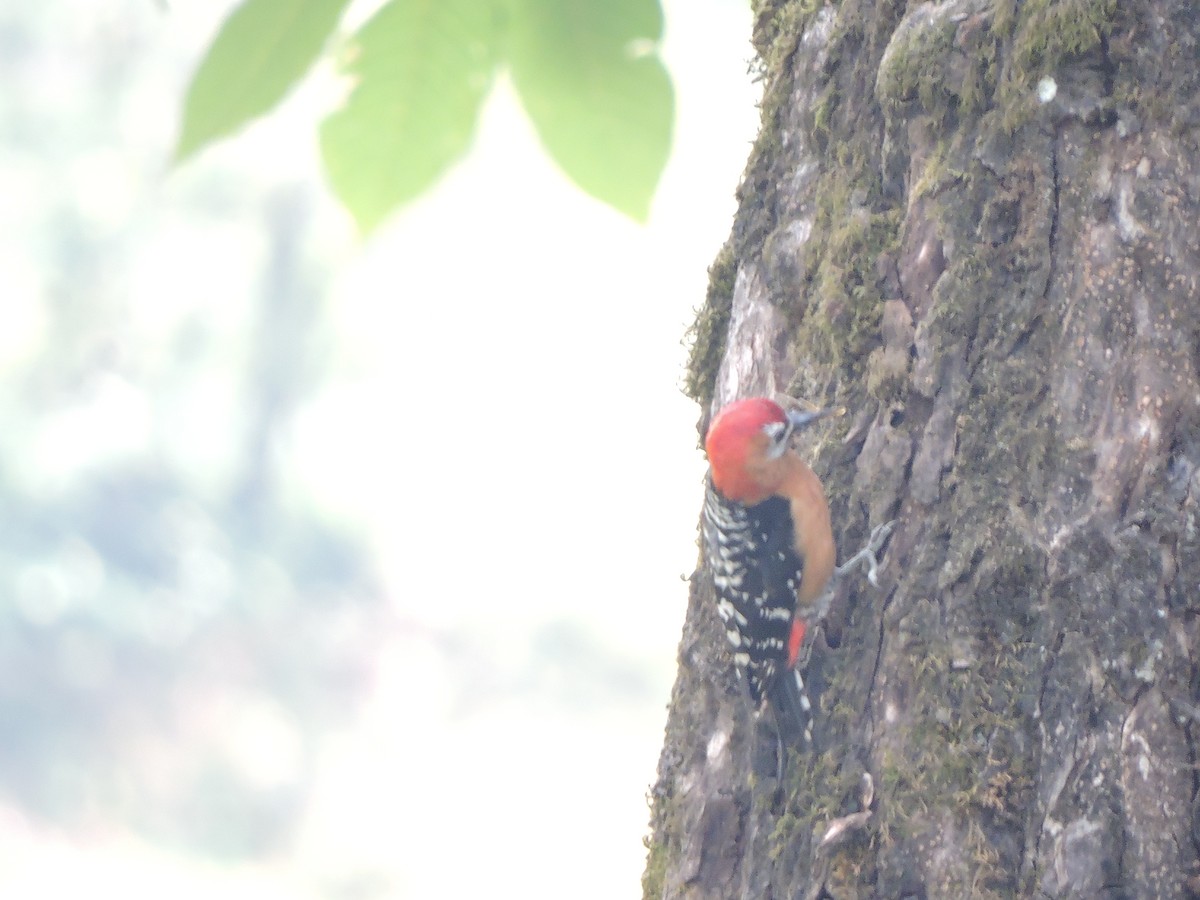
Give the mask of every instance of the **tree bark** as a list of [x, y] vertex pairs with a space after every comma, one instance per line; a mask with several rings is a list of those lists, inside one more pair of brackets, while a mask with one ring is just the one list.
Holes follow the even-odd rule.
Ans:
[[840, 584], [831, 620], [815, 634], [807, 677], [816, 695], [814, 746], [792, 752], [778, 781], [769, 722], [757, 722], [725, 648], [706, 571], [695, 573], [653, 805], [645, 897], [1182, 897], [1200, 894], [1197, 758], [1200, 614], [1200, 18], [1184, 0], [952, 0], [936, 3], [759, 0], [754, 34], [765, 78], [762, 130], [740, 189], [741, 208], [697, 321], [689, 387], [708, 415], [735, 397], [779, 391], [852, 411], [842, 422], [814, 430], [808, 452], [828, 488], [843, 559], [882, 521], [897, 519], [879, 588], [853, 577]]

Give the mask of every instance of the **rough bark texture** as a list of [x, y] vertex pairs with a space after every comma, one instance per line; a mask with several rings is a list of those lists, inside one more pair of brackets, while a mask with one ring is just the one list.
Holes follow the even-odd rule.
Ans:
[[[818, 696], [814, 748], [791, 754], [778, 784], [770, 729], [755, 721], [733, 673], [703, 570], [694, 579], [653, 808], [645, 896], [703, 898], [1058, 896], [1168, 897], [1196, 895], [1198, 870], [1197, 738], [1200, 727], [1200, 522], [1200, 16], [1183, 0], [956, 0], [945, 2], [759, 2], [755, 37], [765, 74], [762, 132], [740, 190], [741, 210], [697, 325], [690, 387], [707, 414], [735, 397], [776, 390], [851, 409], [850, 417], [813, 434], [810, 455], [828, 487], [843, 558], [880, 522], [897, 519], [880, 588], [855, 578], [840, 587], [837, 619], [816, 636], [809, 673]], [[845, 819], [842, 839], [819, 846], [831, 822]], [[873, 776], [874, 800], [863, 810], [862, 774]]]

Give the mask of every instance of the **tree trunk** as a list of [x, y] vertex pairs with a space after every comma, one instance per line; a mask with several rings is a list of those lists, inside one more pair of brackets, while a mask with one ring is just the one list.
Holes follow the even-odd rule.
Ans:
[[897, 519], [878, 588], [855, 576], [841, 584], [831, 620], [815, 634], [808, 674], [815, 696], [815, 743], [790, 754], [779, 783], [769, 722], [757, 722], [732, 669], [705, 571], [695, 574], [653, 805], [645, 897], [702, 898], [1065, 896], [1165, 897], [1197, 895], [1200, 590], [1200, 146], [1200, 18], [1184, 0], [955, 0], [939, 2], [759, 0], [755, 37], [765, 77], [762, 130], [740, 190], [741, 209], [696, 325], [690, 387], [706, 414], [738, 396], [779, 391], [851, 410], [841, 422], [813, 429], [808, 455], [827, 486], [843, 559], [882, 521]]

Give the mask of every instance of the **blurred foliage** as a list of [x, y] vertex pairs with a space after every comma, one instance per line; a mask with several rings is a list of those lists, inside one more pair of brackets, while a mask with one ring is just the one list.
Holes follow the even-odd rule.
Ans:
[[315, 62], [350, 0], [289, 0], [285, 2], [255, 2], [251, 0], [234, 9], [193, 79], [186, 102], [186, 112], [176, 151], [176, 160], [184, 160], [206, 144], [234, 132], [240, 125], [271, 110]]
[[[548, 153], [580, 188], [638, 221], [644, 221], [669, 154], [674, 114], [673, 89], [657, 50], [664, 26], [659, 0], [442, 0], [389, 0], [362, 28], [335, 51], [351, 84], [349, 98], [321, 127], [322, 150], [332, 186], [364, 232], [374, 229], [389, 213], [427, 190], [469, 148], [483, 101], [497, 72], [507, 65], [519, 95]], [[181, 159], [272, 109], [311, 67], [334, 30], [345, 0], [247, 0], [226, 20], [195, 75], [186, 100], [177, 157]]]
[[548, 152], [581, 188], [641, 222], [647, 218], [655, 187], [669, 156], [673, 111], [673, 92], [670, 79], [655, 51], [663, 33], [663, 16], [657, 0], [608, 0], [602, 4], [585, 0], [516, 0], [511, 15], [511, 33], [508, 48], [513, 82]]
[[383, 7], [358, 33], [346, 68], [356, 85], [343, 107], [328, 118], [321, 127], [321, 149], [332, 186], [365, 231], [374, 227], [394, 208], [417, 197], [469, 149], [480, 108], [489, 89], [497, 59], [495, 9], [479, 0], [441, 0], [437, 3], [393, 2]]
[[[617, 651], [570, 619], [505, 636], [424, 621], [412, 613], [423, 599], [404, 581], [385, 589], [364, 537], [316, 505], [298, 443], [347, 364], [330, 298], [328, 206], [300, 156], [232, 154], [163, 178], [163, 122], [175, 111], [200, 20], [217, 15], [201, 5], [163, 9], [139, 0], [0, 6], [0, 127], [5, 137], [0, 173], [0, 290], [6, 301], [0, 335], [0, 610], [0, 811], [64, 836], [139, 834], [185, 854], [246, 861], [295, 850], [314, 821], [332, 830], [345, 824], [322, 816], [331, 750], [367, 718], [394, 714], [398, 732], [426, 713], [437, 720], [533, 700], [555, 721], [599, 709], [616, 718], [655, 691], [655, 665], [624, 647]], [[394, 474], [361, 465], [351, 441], [332, 440], [328, 458], [391, 497]], [[305, 53], [290, 57], [263, 37], [261, 57], [247, 44], [238, 54], [252, 71], [304, 68]], [[273, 95], [248, 89], [236, 102], [245, 115]], [[419, 542], [397, 545], [389, 563], [404, 571]], [[381, 428], [399, 427], [384, 410], [354, 410]], [[284, 21], [281, 30], [305, 34], [311, 55], [316, 28]], [[387, 684], [417, 685], [403, 694], [378, 693]], [[373, 20], [385, 38], [389, 5]], [[410, 778], [412, 762], [384, 762]], [[354, 774], [375, 780], [380, 769], [359, 767]]]
[[171, 90], [152, 17], [107, 5], [91, 9], [15, 5], [0, 11], [0, 75], [11, 88], [0, 105], [5, 151], [0, 182], [21, 213], [0, 216], [0, 288], [6, 297], [6, 325], [0, 337], [0, 508], [0, 804], [15, 804], [31, 818], [64, 827], [132, 828], [155, 840], [226, 858], [256, 855], [287, 843], [310, 788], [309, 773], [322, 736], [350, 721], [370, 680], [373, 651], [394, 623], [366, 548], [305, 499], [285, 465], [287, 430], [327, 372], [327, 273], [311, 262], [312, 203], [300, 186], [269, 185], [225, 170], [207, 176], [174, 203], [161, 203], [151, 130], [137, 127]]

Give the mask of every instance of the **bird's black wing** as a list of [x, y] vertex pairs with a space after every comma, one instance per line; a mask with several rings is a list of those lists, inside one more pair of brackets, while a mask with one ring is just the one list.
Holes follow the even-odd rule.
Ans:
[[706, 561], [712, 576], [720, 614], [738, 667], [745, 672], [752, 697], [757, 705], [786, 666], [790, 632], [797, 604], [796, 595], [804, 565], [794, 548], [793, 527], [788, 502], [776, 496], [749, 508], [728, 500], [710, 484], [707, 489], [703, 520], [703, 542]]

